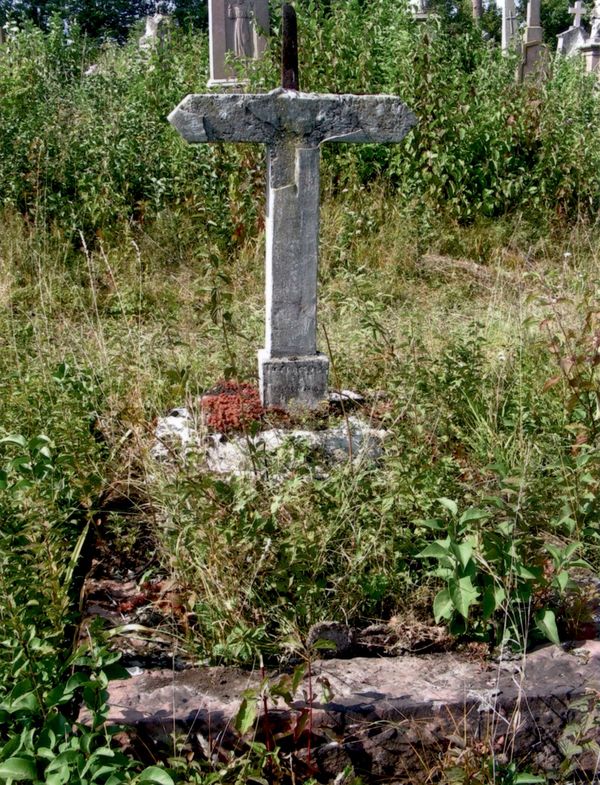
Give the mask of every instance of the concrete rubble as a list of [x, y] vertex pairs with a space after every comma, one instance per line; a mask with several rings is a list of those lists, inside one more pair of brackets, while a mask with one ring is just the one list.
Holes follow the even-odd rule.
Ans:
[[[211, 433], [194, 420], [186, 408], [181, 407], [173, 410], [165, 417], [158, 419], [155, 429], [156, 440], [150, 454], [157, 460], [166, 460], [174, 456], [189, 457], [193, 454], [200, 457], [207, 470], [215, 473], [239, 475], [255, 473], [257, 461], [266, 455], [273, 455], [283, 447], [297, 445], [303, 451], [314, 451], [319, 454], [329, 463], [342, 463], [351, 459], [355, 467], [365, 460], [373, 461], [381, 457], [387, 432], [371, 426], [368, 421], [353, 415], [333, 426], [320, 430], [271, 428], [261, 431], [255, 435]], [[286, 469], [293, 470], [293, 458]]]

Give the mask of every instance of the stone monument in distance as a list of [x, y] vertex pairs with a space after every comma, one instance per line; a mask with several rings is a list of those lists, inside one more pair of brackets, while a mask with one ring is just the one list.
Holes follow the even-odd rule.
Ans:
[[506, 52], [510, 50], [513, 42], [516, 38], [518, 25], [515, 4], [515, 0], [503, 0], [502, 7], [502, 51]]
[[282, 87], [264, 94], [212, 94], [188, 95], [170, 115], [169, 120], [186, 141], [193, 143], [220, 141], [265, 143], [267, 150], [266, 282], [266, 313], [265, 348], [259, 351], [259, 375], [261, 399], [264, 406], [317, 408], [328, 398], [328, 358], [317, 351], [317, 282], [320, 192], [319, 185], [320, 145], [325, 142], [400, 142], [416, 122], [415, 116], [399, 98], [391, 95], [311, 94], [298, 91], [297, 43], [295, 35], [296, 22], [294, 9], [286, 4], [283, 12]]
[[586, 43], [580, 49], [581, 52], [585, 59], [585, 68], [588, 73], [596, 73], [600, 79], [600, 0], [595, 0], [594, 6], [591, 15], [591, 29], [589, 37]]
[[209, 33], [210, 55], [210, 73], [209, 86], [232, 85], [239, 83], [240, 79], [232, 65], [226, 61], [230, 58], [235, 58], [242, 62], [260, 58], [266, 48], [269, 25], [269, 17], [268, 0], [209, 0]]
[[582, 24], [582, 20], [586, 14], [586, 10], [583, 4], [582, 0], [576, 0], [573, 7], [569, 7], [569, 13], [574, 16], [573, 22], [567, 31], [557, 35], [557, 53], [567, 57], [571, 57], [578, 54], [580, 50], [588, 41], [589, 35]]
[[522, 80], [538, 72], [544, 49], [543, 44], [543, 32], [540, 19], [540, 0], [528, 0], [527, 7], [527, 20], [525, 29], [523, 34], [522, 49], [522, 59], [519, 70], [519, 79]]

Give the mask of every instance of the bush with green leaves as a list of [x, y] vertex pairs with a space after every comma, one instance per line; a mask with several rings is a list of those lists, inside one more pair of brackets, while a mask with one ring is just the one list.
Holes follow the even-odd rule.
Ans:
[[[469, 22], [455, 35], [440, 18], [420, 27], [413, 21], [406, 6], [382, 0], [370, 4], [368, 15], [357, 0], [344, 0], [332, 11], [322, 4], [308, 4], [299, 10], [302, 87], [307, 90], [397, 93], [414, 109], [420, 123], [399, 146], [325, 146], [322, 178], [327, 192], [356, 188], [379, 179], [405, 204], [414, 200], [463, 221], [524, 209], [551, 220], [557, 213], [566, 220], [598, 211], [600, 136], [594, 119], [598, 100], [593, 81], [576, 62], [557, 62], [548, 80], [514, 84], [514, 63]], [[34, 27], [14, 32], [0, 52], [0, 88], [4, 96], [0, 130], [0, 205], [11, 206], [38, 222], [57, 225], [78, 243], [81, 231], [88, 240], [109, 235], [129, 221], [144, 229], [166, 210], [193, 214], [196, 234], [225, 251], [261, 227], [264, 181], [261, 150], [254, 146], [184, 144], [165, 118], [186, 93], [206, 90], [208, 63], [206, 34], [175, 31], [164, 47], [141, 53], [136, 45], [92, 47], [75, 27], [67, 35], [57, 21], [46, 34]], [[279, 36], [275, 29], [268, 55], [251, 73], [251, 89], [266, 90], [276, 86]]]

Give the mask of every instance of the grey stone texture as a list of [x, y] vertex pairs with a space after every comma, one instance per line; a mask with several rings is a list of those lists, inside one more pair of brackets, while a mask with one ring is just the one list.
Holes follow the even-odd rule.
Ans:
[[315, 147], [324, 142], [376, 142], [389, 143], [401, 141], [416, 122], [415, 116], [398, 97], [387, 95], [310, 94], [278, 88], [266, 94], [189, 94], [169, 116], [169, 120], [187, 142], [196, 143], [215, 141], [256, 142], [271, 145], [285, 143], [294, 138], [304, 147]]
[[[159, 418], [155, 430], [156, 440], [151, 452], [155, 460], [164, 461], [177, 457], [187, 461], [193, 455], [200, 459], [206, 470], [221, 474], [244, 475], [255, 475], [257, 471], [257, 456], [264, 456], [270, 468], [278, 450], [288, 445], [298, 444], [305, 450], [312, 450], [320, 460], [321, 471], [325, 472], [327, 464], [351, 461], [355, 467], [367, 462], [373, 462], [381, 457], [387, 434], [385, 430], [375, 428], [362, 418], [352, 415], [345, 422], [319, 431], [304, 429], [285, 430], [280, 428], [267, 429], [253, 436], [235, 434], [226, 437], [219, 433], [209, 433], [203, 430], [202, 423], [195, 423], [188, 410], [182, 407], [174, 410], [165, 417]], [[285, 471], [292, 472], [295, 468], [295, 462], [288, 456], [286, 460]], [[305, 457], [301, 454], [296, 460], [302, 463]]]
[[557, 52], [562, 55], [569, 56], [581, 55], [584, 59], [586, 73], [596, 73], [600, 76], [600, 0], [596, 0], [591, 16], [591, 31], [589, 32], [582, 26], [581, 21], [585, 11], [581, 0], [577, 0], [574, 6], [568, 10], [574, 14], [574, 24], [566, 31], [558, 35]]
[[585, 61], [585, 68], [588, 73], [596, 73], [600, 78], [600, 0], [596, 0], [591, 15], [591, 29], [588, 41], [580, 49]]
[[279, 88], [266, 94], [188, 95], [169, 116], [169, 121], [189, 143], [219, 141], [263, 143], [267, 145], [266, 288], [265, 348], [259, 354], [260, 393], [263, 405], [281, 407], [302, 405], [310, 409], [319, 407], [327, 395], [327, 361], [317, 350], [317, 286], [320, 182], [319, 177], [320, 145], [325, 142], [400, 142], [416, 121], [414, 115], [398, 97], [386, 95], [354, 95], [310, 94]]
[[515, 4], [515, 0], [503, 0], [502, 9], [502, 50], [507, 51], [512, 47], [513, 43], [517, 36], [518, 26], [518, 22]]
[[600, 40], [598, 41], [589, 40], [588, 43], [581, 47], [579, 51], [580, 51], [584, 58], [585, 64], [585, 69], [587, 73], [596, 73], [600, 78]]
[[520, 68], [520, 79], [522, 80], [539, 72], [542, 55], [544, 50], [543, 43], [543, 31], [540, 20], [540, 0], [528, 0], [527, 9], [527, 24], [523, 35], [522, 52], [523, 57]]
[[223, 86], [239, 84], [240, 79], [235, 69], [227, 62], [229, 57], [235, 57], [241, 62], [259, 59], [263, 54], [268, 43], [269, 19], [268, 0], [209, 0], [209, 27], [210, 73], [209, 86]]
[[[555, 772], [562, 762], [568, 725], [587, 722], [586, 739], [600, 742], [600, 725], [591, 721], [598, 713], [597, 693], [600, 688], [600, 641], [586, 641], [569, 651], [549, 645], [518, 659], [500, 662], [471, 661], [454, 654], [321, 661], [313, 663], [310, 687], [306, 675], [290, 705], [268, 698], [268, 721], [272, 730], [283, 734], [291, 745], [294, 722], [307, 710], [312, 714], [312, 759], [320, 777], [334, 777], [348, 767], [367, 781], [384, 779], [404, 783], [426, 783], [434, 770], [450, 768], [456, 760], [472, 754], [477, 761], [492, 755], [498, 763], [514, 760], [531, 771]], [[244, 689], [256, 689], [258, 711], [263, 711], [259, 698], [261, 673], [209, 667], [177, 672], [167, 670], [151, 671], [108, 685], [109, 723], [122, 723], [150, 739], [171, 743], [174, 730], [196, 740], [203, 754], [217, 755], [217, 751], [241, 747], [233, 727]], [[569, 759], [573, 766], [593, 774], [597, 764], [596, 754], [583, 744], [583, 750]], [[306, 735], [296, 745], [295, 755], [306, 760]], [[256, 731], [259, 740], [265, 724], [259, 720]], [[268, 681], [275, 683], [279, 676], [273, 673]]]
[[[281, 144], [268, 149], [268, 189], [266, 231], [266, 309], [265, 358], [275, 358], [313, 356], [317, 354], [316, 333], [319, 215], [319, 147], [297, 147], [292, 144]], [[288, 366], [281, 366], [281, 374], [292, 374], [301, 386], [302, 396], [294, 394], [294, 389], [288, 387], [283, 379], [280, 383], [265, 369], [263, 379], [273, 380], [269, 388], [261, 387], [270, 405], [285, 405], [290, 396], [312, 408], [323, 400], [327, 392], [327, 367], [323, 382], [315, 388], [313, 378], [318, 380], [322, 357], [315, 357], [314, 371], [304, 380], [300, 369], [296, 371]], [[314, 387], [315, 395], [306, 396]]]
[[572, 26], [566, 31], [557, 36], [557, 53], [569, 57], [579, 54], [589, 38], [587, 31], [582, 26]]
[[[259, 385], [263, 400], [269, 401], [269, 405], [287, 408], [291, 400], [300, 406], [312, 409], [326, 403], [328, 392], [328, 374], [329, 362], [327, 356], [316, 353], [316, 339], [315, 330], [311, 329], [315, 342], [313, 356], [289, 356], [271, 355], [268, 348], [259, 351]], [[284, 303], [289, 307], [280, 309], [273, 309], [276, 322], [281, 322], [281, 311], [292, 311], [293, 304]], [[300, 313], [301, 323], [305, 321]]]

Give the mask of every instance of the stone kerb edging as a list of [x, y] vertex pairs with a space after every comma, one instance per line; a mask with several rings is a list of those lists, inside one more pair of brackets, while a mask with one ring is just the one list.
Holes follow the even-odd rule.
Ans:
[[[282, 702], [269, 708], [269, 720], [272, 728], [288, 728], [303, 709], [312, 708], [313, 737], [311, 759], [321, 775], [335, 776], [349, 766], [361, 777], [417, 783], [425, 780], [435, 766], [446, 765], [449, 748], [459, 756], [475, 749], [482, 756], [493, 754], [499, 762], [517, 759], [530, 770], [555, 771], [562, 763], [566, 727], [596, 712], [600, 687], [600, 641], [587, 641], [568, 651], [552, 645], [541, 648], [520, 659], [496, 663], [468, 661], [455, 654], [317, 661], [312, 665], [312, 707], [307, 707], [308, 684], [305, 676], [290, 708]], [[171, 740], [174, 730], [199, 741], [198, 749], [240, 747], [233, 726], [244, 690], [260, 688], [261, 675], [230, 668], [202, 668], [175, 672], [155, 670], [109, 685], [109, 723], [121, 723], [157, 742]], [[588, 750], [575, 763], [586, 771], [594, 771], [598, 765], [597, 756]], [[600, 742], [600, 727], [595, 723], [585, 737]], [[297, 750], [299, 757], [306, 757], [306, 750]]]

